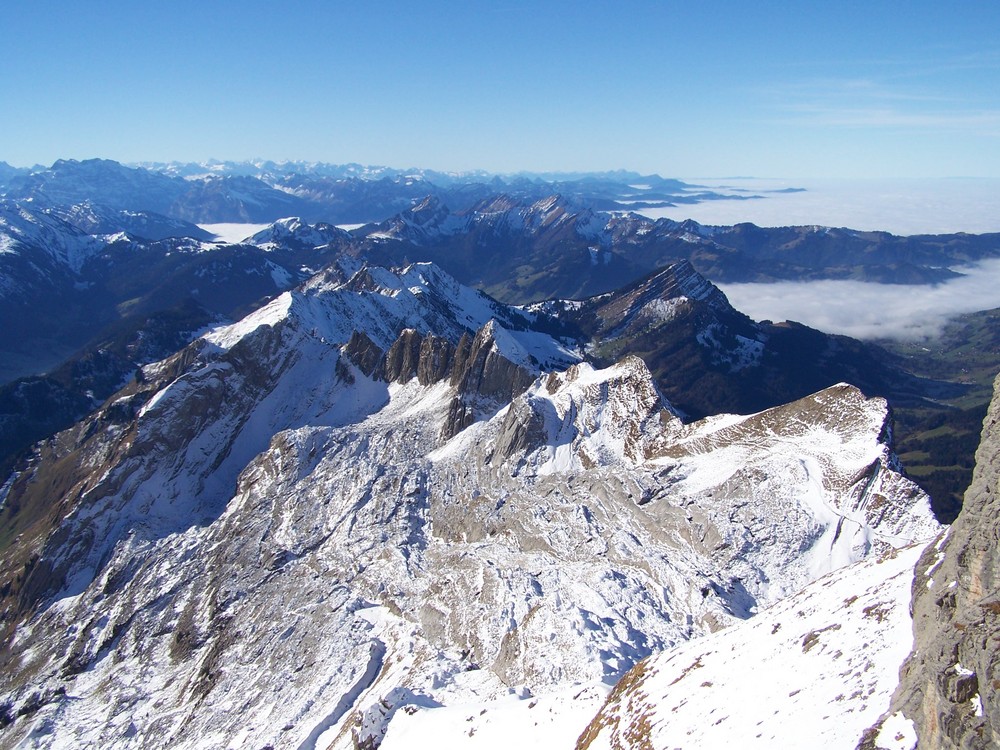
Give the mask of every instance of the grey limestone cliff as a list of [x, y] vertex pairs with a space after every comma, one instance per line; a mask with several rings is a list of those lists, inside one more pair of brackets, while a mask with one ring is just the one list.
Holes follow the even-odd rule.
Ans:
[[[888, 713], [902, 712], [915, 726], [918, 748], [1000, 748], [1000, 550], [1000, 376], [994, 384], [994, 397], [986, 416], [972, 482], [965, 496], [964, 505], [954, 525], [925, 550], [915, 569], [912, 604], [914, 639], [913, 651], [901, 669], [901, 678]], [[867, 734], [860, 747], [877, 747], [878, 726]]]

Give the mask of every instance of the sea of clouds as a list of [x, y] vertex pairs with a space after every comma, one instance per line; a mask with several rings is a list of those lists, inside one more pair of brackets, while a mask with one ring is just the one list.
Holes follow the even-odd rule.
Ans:
[[[729, 225], [749, 221], [760, 226], [816, 225], [882, 231], [903, 235], [964, 232], [973, 233], [1000, 232], [1000, 179], [962, 178], [923, 180], [909, 179], [821, 180], [749, 179], [709, 180], [691, 178], [684, 181], [724, 195], [747, 198], [743, 200], [711, 200], [700, 203], [639, 211], [652, 218], [693, 219], [703, 224]], [[802, 188], [801, 192], [778, 192], [790, 188]]]
[[735, 307], [756, 320], [796, 321], [827, 332], [843, 334], [862, 339], [887, 338], [918, 340], [936, 336], [949, 319], [961, 314], [1000, 307], [1000, 259], [993, 259], [971, 267], [955, 268], [964, 276], [936, 285], [896, 285], [846, 281], [828, 281], [733, 284], [719, 285]]
[[[970, 178], [933, 180], [856, 180], [798, 181], [749, 179], [712, 181], [692, 179], [687, 181], [737, 196], [758, 195], [763, 197], [746, 200], [719, 200], [690, 205], [641, 211], [646, 215], [680, 220], [691, 218], [703, 224], [729, 225], [748, 221], [761, 226], [815, 225], [886, 231], [902, 235], [963, 232], [976, 233], [1000, 232], [1000, 180]], [[733, 305], [756, 320], [792, 320], [832, 333], [839, 333], [865, 339], [885, 337], [917, 340], [937, 335], [947, 320], [959, 314], [1000, 307], [1000, 258], [972, 266], [954, 269], [964, 276], [938, 285], [909, 286], [840, 281], [784, 282], [769, 284], [720, 284]], [[806, 188], [803, 192], [776, 192], [789, 187]]]

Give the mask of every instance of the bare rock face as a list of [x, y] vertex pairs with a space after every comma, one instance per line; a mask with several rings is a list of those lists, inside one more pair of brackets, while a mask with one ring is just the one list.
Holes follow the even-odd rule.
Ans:
[[[530, 371], [508, 359], [500, 349], [496, 340], [496, 325], [492, 321], [481, 328], [473, 339], [463, 335], [454, 354], [448, 356], [452, 363], [450, 383], [458, 390], [448, 407], [448, 413], [442, 432], [442, 438], [449, 439], [470, 425], [484, 409], [483, 406], [498, 406], [509, 401], [526, 390], [535, 378]], [[435, 353], [429, 352], [429, 356], [433, 357]]]
[[366, 375], [370, 377], [378, 377], [383, 361], [384, 353], [365, 333], [355, 330], [344, 349], [344, 355]]
[[405, 383], [416, 376], [420, 355], [422, 340], [420, 333], [412, 329], [405, 329], [387, 352], [385, 362], [385, 376], [387, 381], [392, 382]]
[[[1000, 744], [1000, 544], [1000, 391], [1000, 376], [985, 420], [972, 483], [965, 496], [963, 509], [952, 527], [926, 550], [916, 566], [913, 593], [914, 649], [903, 667], [889, 715], [901, 713], [913, 722], [920, 748], [996, 748]], [[859, 747], [877, 747], [878, 726], [868, 733]]]
[[455, 348], [450, 342], [443, 338], [428, 334], [421, 342], [418, 365], [416, 373], [420, 385], [430, 385], [444, 379], [450, 371]]
[[404, 329], [385, 355], [383, 373], [385, 381], [405, 384], [415, 377], [420, 384], [426, 386], [445, 380], [450, 375], [455, 353], [455, 346], [445, 338], [429, 334], [425, 336], [412, 329]]

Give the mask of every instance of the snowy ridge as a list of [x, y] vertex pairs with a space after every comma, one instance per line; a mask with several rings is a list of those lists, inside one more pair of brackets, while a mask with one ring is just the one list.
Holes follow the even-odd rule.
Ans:
[[576, 209], [561, 195], [552, 195], [527, 204], [510, 195], [500, 194], [487, 199], [466, 211], [454, 214], [434, 196], [428, 197], [396, 216], [373, 227], [364, 235], [373, 240], [404, 240], [417, 244], [430, 244], [451, 236], [483, 231], [495, 237], [524, 234], [533, 235], [559, 231], [569, 226], [577, 235], [605, 244], [607, 216], [588, 209]]
[[419, 244], [430, 243], [443, 237], [462, 232], [467, 230], [468, 223], [465, 218], [451, 213], [436, 197], [428, 196], [400, 214], [378, 225], [366, 236], [375, 240], [405, 240]]
[[536, 372], [540, 367], [558, 367], [579, 360], [580, 354], [548, 335], [529, 329], [536, 317], [499, 303], [482, 293], [462, 285], [435, 265], [422, 262], [397, 272], [377, 267], [365, 267], [345, 282], [319, 275], [297, 290], [285, 293], [239, 322], [206, 335], [206, 340], [226, 350], [260, 326], [273, 326], [285, 320], [292, 321], [299, 328], [332, 344], [345, 345], [354, 331], [364, 331], [377, 346], [386, 351], [403, 329], [412, 329], [423, 335], [432, 333], [456, 343], [464, 333], [474, 332], [491, 323], [499, 351], [516, 363]]
[[525, 205], [506, 195], [496, 197], [476, 207], [470, 214], [470, 223], [490, 227], [495, 234], [499, 235], [520, 233], [537, 234], [556, 231], [569, 225], [577, 235], [597, 241], [603, 238], [606, 216], [595, 213], [589, 209], [576, 209], [563, 196], [555, 194]]
[[313, 248], [327, 245], [337, 240], [350, 240], [350, 234], [329, 224], [309, 224], [296, 217], [289, 217], [278, 220], [246, 237], [245, 242], [267, 250], [299, 246]]
[[646, 448], [643, 438], [650, 439], [650, 433], [659, 433], [662, 409], [667, 408], [653, 386], [648, 370], [639, 358], [631, 358], [600, 372], [584, 362], [561, 374], [553, 373], [539, 381], [512, 407], [513, 413], [526, 408], [531, 412], [542, 416], [541, 447], [525, 457], [540, 474], [584, 470], [597, 464], [612, 465], [623, 460], [633, 465], [643, 462]]
[[[935, 535], [937, 527], [926, 496], [895, 470], [896, 460], [883, 439], [886, 430], [887, 408], [883, 399], [866, 399], [856, 388], [842, 383], [791, 405], [740, 418], [717, 417], [682, 427], [668, 442], [652, 448], [652, 462], [668, 468], [677, 479], [676, 492], [693, 498], [722, 488], [751, 486], [756, 507], [738, 507], [735, 514], [714, 519], [744, 545], [764, 546], [780, 569], [782, 557], [795, 554], [780, 535], [762, 539], [758, 513], [781, 514], [787, 518], [798, 517], [810, 532], [810, 543], [802, 560], [773, 577], [769, 599], [786, 595], [819, 576], [872, 554]], [[888, 497], [907, 497], [906, 503], [887, 502]]]
[[107, 244], [104, 238], [89, 235], [58, 218], [50, 212], [33, 210], [4, 201], [0, 206], [0, 254], [19, 252], [21, 247], [33, 247], [43, 250], [55, 260], [71, 269], [74, 273], [78, 273], [88, 259], [99, 252]]

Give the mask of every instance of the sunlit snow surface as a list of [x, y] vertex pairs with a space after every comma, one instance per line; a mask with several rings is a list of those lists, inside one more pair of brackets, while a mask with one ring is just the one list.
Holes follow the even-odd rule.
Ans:
[[[33, 211], [16, 205], [4, 206], [4, 210], [0, 215], [0, 254], [17, 254], [22, 246], [40, 248], [55, 260], [77, 272], [113, 238], [97, 235], [88, 235], [83, 231], [69, 225], [45, 211]], [[0, 296], [12, 288], [10, 278], [0, 278]]]
[[[911, 622], [908, 610], [914, 566], [923, 548], [918, 544], [876, 561], [867, 561], [836, 571], [749, 621], [657, 655], [626, 678], [592, 726], [590, 750], [647, 746], [631, 743], [641, 735], [655, 748], [781, 748], [785, 750], [831, 748], [852, 749], [886, 709], [898, 679], [898, 669], [912, 646]], [[883, 727], [880, 746], [908, 750], [914, 743], [912, 724], [896, 715]]]
[[[528, 330], [508, 330], [493, 317], [504, 317], [507, 310], [482, 293], [459, 284], [434, 264], [416, 263], [397, 273], [379, 267], [365, 270], [367, 287], [360, 290], [350, 283], [328, 282], [316, 277], [302, 289], [286, 292], [235, 324], [221, 327], [205, 336], [207, 340], [227, 350], [260, 326], [272, 326], [291, 316], [299, 326], [330, 343], [346, 344], [354, 330], [363, 331], [385, 351], [394, 341], [400, 328], [413, 328], [421, 333], [458, 334], [465, 330], [473, 332], [490, 324], [496, 347], [510, 361], [530, 368], [563, 366], [580, 359], [580, 354], [546, 334]], [[428, 300], [437, 300], [439, 304], [428, 314]]]
[[488, 702], [461, 704], [436, 708], [416, 708], [411, 712], [397, 712], [380, 750], [412, 750], [425, 747], [437, 750], [503, 750], [537, 748], [548, 750], [573, 750], [580, 733], [601, 706], [610, 688], [602, 684], [588, 685], [571, 685], [556, 692], [536, 697], [512, 695]]

